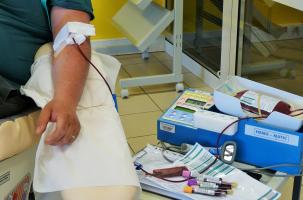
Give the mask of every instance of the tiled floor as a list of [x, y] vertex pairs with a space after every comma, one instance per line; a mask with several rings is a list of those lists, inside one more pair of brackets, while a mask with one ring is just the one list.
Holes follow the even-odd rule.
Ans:
[[[178, 95], [175, 91], [175, 84], [169, 84], [154, 86], [131, 88], [129, 91], [130, 95], [128, 99], [119, 98], [120, 92], [119, 82], [117, 82], [116, 94], [118, 95], [118, 101], [119, 111], [131, 151], [134, 153], [138, 151], [148, 144], [157, 144], [156, 131], [156, 121], [163, 112], [171, 105], [173, 101]], [[116, 56], [122, 64], [122, 68], [119, 75], [119, 79], [131, 77], [135, 76], [152, 75], [170, 72], [170, 66], [172, 62], [170, 56], [162, 52], [155, 52], [157, 53], [152, 53], [149, 60], [142, 60], [141, 55], [137, 54], [132, 55]], [[202, 82], [204, 81], [197, 77], [184, 68], [184, 77], [185, 87], [197, 88], [208, 91], [213, 90]], [[291, 181], [289, 181], [283, 189], [283, 195], [282, 200], [287, 200], [291, 199]], [[167, 198], [161, 197], [147, 193], [143, 193], [141, 198], [145, 200], [162, 200]]]

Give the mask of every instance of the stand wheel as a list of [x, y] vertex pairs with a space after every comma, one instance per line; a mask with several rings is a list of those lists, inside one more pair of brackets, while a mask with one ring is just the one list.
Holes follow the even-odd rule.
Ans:
[[177, 83], [176, 86], [176, 90], [177, 92], [181, 92], [184, 91], [184, 84], [182, 83]]
[[144, 51], [143, 53], [142, 51], [142, 59], [144, 60], [148, 60], [149, 58], [149, 52], [148, 51]]
[[280, 72], [280, 76], [284, 78], [287, 77], [289, 69], [281, 69]]
[[296, 70], [294, 69], [284, 69], [280, 70], [280, 76], [284, 78], [295, 79], [296, 77]]
[[121, 92], [121, 97], [124, 99], [128, 98], [129, 94], [128, 89], [122, 89]]
[[294, 69], [292, 69], [289, 71], [289, 75], [291, 79], [295, 79], [296, 77], [296, 70]]

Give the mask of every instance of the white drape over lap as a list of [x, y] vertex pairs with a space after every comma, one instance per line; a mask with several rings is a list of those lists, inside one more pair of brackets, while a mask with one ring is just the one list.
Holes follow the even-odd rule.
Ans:
[[[36, 159], [34, 177], [34, 187], [35, 191], [42, 193], [48, 192], [61, 191], [66, 189], [95, 186], [115, 186], [128, 185], [139, 186], [138, 179], [133, 166], [131, 157], [122, 126], [111, 95], [106, 85], [102, 79], [94, 69], [90, 67], [88, 76], [80, 102], [77, 109], [77, 113], [81, 126], [81, 130], [79, 136], [72, 144], [62, 147], [45, 145], [44, 141], [46, 136], [54, 130], [56, 124], [50, 122], [40, 141], [36, 155]], [[39, 57], [32, 66], [32, 76], [25, 86], [21, 88], [22, 93], [34, 99], [37, 105], [42, 108], [52, 99], [54, 92], [53, 84], [51, 76], [52, 61], [52, 54]], [[120, 64], [117, 60], [110, 56], [92, 54], [92, 61], [99, 69], [106, 78], [114, 92], [114, 87], [119, 70]]]

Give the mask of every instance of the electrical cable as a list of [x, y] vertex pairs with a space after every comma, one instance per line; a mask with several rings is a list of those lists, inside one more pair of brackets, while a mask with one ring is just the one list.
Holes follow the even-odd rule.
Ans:
[[241, 170], [247, 171], [262, 170], [275, 168], [280, 167], [303, 167], [303, 164], [292, 164], [287, 163], [283, 164], [278, 164], [264, 167], [258, 168], [248, 168], [244, 169], [246, 168], [241, 168]]
[[262, 171], [259, 170], [263, 170], [270, 169], [280, 167], [301, 167], [302, 169], [303, 165], [303, 164], [276, 164], [278, 165], [273, 165], [260, 168], [241, 168], [240, 170], [247, 172], [252, 172], [256, 173], [263, 174], [271, 176], [280, 177], [298, 177], [303, 176], [303, 174], [299, 174], [279, 175], [272, 174]]
[[[244, 118], [240, 118], [231, 123], [223, 129], [220, 133], [217, 138], [216, 145], [216, 150], [218, 155], [219, 155], [220, 142], [221, 138], [226, 130], [230, 127], [236, 123], [239, 123], [237, 122], [244, 120], [249, 119], [252, 117], [248, 117]], [[207, 166], [207, 167], [202, 170], [204, 171], [198, 172], [201, 174], [205, 172], [209, 169], [210, 169], [219, 159], [220, 161], [219, 156], [215, 156], [216, 157], [214, 161]], [[264, 116], [260, 116], [258, 117], [254, 117], [254, 119], [257, 119], [264, 118]]]
[[178, 152], [177, 153], [185, 155], [190, 149], [191, 147], [188, 146], [188, 144], [184, 143], [181, 144], [181, 146], [177, 146], [173, 145], [167, 146], [164, 142], [160, 141], [159, 141], [157, 145], [161, 144], [161, 147], [165, 149], [165, 150], [169, 150], [174, 152]]
[[81, 48], [79, 44], [78, 45], [73, 37], [73, 39], [74, 43], [82, 56], [97, 72], [102, 78], [106, 84], [112, 96], [113, 94], [113, 93], [109, 85], [109, 84], [102, 74], [98, 69], [84, 53]]
[[162, 142], [160, 142], [160, 143], [162, 147], [161, 153], [163, 158], [170, 163], [176, 162], [174, 161], [176, 160], [169, 159], [165, 154], [165, 153], [168, 149], [164, 143]]
[[265, 175], [273, 177], [302, 177], [303, 175], [303, 174], [290, 174], [292, 175], [288, 174], [290, 175], [286, 174], [285, 175], [283, 174], [273, 174], [262, 171], [248, 171], [251, 172], [258, 174]]

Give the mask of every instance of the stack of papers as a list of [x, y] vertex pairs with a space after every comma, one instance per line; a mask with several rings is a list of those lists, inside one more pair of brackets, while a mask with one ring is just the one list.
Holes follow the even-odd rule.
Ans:
[[[146, 176], [144, 172], [138, 170], [137, 173], [139, 177], [142, 188], [145, 190], [164, 195], [175, 199], [186, 200], [215, 200], [219, 199], [230, 200], [275, 200], [280, 198], [281, 194], [260, 182], [252, 178], [240, 170], [232, 166], [226, 164], [218, 160], [215, 164], [202, 174], [222, 178], [224, 181], [237, 183], [238, 186], [234, 189], [232, 194], [224, 197], [214, 197], [197, 194], [192, 194], [184, 193], [183, 189], [187, 184], [187, 182], [177, 183], [172, 183], [150, 176]], [[199, 144], [195, 144], [191, 150], [185, 155], [180, 154], [170, 151], [163, 151], [163, 149], [155, 146], [149, 145], [137, 154], [134, 158], [136, 162], [141, 164], [144, 170], [152, 173], [153, 169], [168, 168], [178, 166], [185, 166], [192, 171], [203, 171], [208, 165], [214, 161], [215, 157]], [[185, 179], [182, 177], [175, 177], [170, 180], [180, 180]], [[172, 164], [167, 159], [175, 161]], [[162, 155], [164, 154], [166, 158]]]

